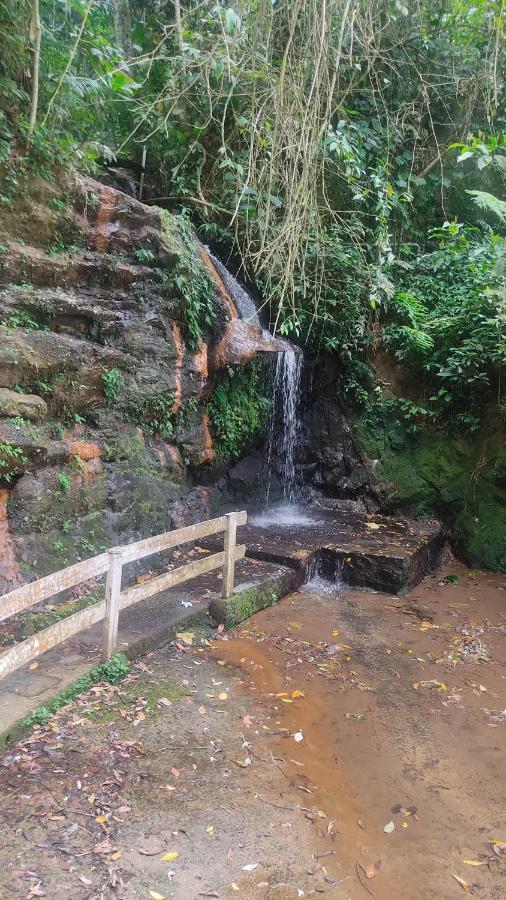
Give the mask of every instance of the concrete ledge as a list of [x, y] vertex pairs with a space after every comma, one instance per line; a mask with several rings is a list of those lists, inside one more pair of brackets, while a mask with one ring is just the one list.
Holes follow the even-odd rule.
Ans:
[[209, 611], [214, 620], [229, 629], [241, 623], [258, 611], [272, 605], [284, 596], [298, 588], [303, 580], [302, 571], [279, 566], [277, 573], [259, 582], [252, 582], [239, 585], [232, 595], [226, 599], [220, 598], [212, 599], [209, 605]]

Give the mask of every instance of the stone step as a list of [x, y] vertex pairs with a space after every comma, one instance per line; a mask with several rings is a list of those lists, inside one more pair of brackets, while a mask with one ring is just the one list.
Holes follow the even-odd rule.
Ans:
[[[251, 513], [248, 524], [240, 528], [238, 539], [247, 546], [247, 556], [303, 570], [305, 578], [317, 573], [330, 580], [342, 579], [347, 585], [372, 589], [396, 594], [405, 592], [437, 567], [445, 540], [445, 533], [440, 523], [434, 520], [411, 520], [377, 516], [368, 518], [344, 513], [334, 515], [318, 508], [309, 507], [299, 511], [299, 522], [292, 524], [275, 519], [275, 514]], [[204, 546], [212, 548], [214, 542], [210, 539]]]

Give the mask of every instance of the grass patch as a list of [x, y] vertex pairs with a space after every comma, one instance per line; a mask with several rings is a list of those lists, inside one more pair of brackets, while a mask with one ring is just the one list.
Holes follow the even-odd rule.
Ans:
[[123, 653], [115, 653], [108, 661], [94, 667], [91, 671], [63, 690], [51, 701], [46, 705], [40, 707], [19, 724], [22, 729], [28, 728], [34, 725], [42, 725], [46, 724], [51, 715], [99, 682], [104, 682], [115, 684], [121, 680], [129, 671], [129, 662]]

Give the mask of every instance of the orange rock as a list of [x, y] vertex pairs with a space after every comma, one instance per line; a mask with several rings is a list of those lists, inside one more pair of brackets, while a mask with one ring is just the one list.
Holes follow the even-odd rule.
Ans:
[[171, 409], [171, 413], [177, 413], [181, 407], [182, 393], [182, 369], [184, 360], [185, 346], [179, 326], [174, 320], [171, 324], [171, 330], [176, 352], [176, 359], [174, 364], [175, 372], [175, 397]]
[[227, 323], [224, 334], [220, 339], [209, 351], [209, 368], [214, 371], [223, 369], [229, 365], [237, 365], [244, 366], [248, 364], [258, 352], [277, 352], [282, 344], [271, 336], [266, 337], [258, 327], [239, 319], [233, 319]]
[[70, 441], [68, 444], [68, 450], [69, 458], [77, 457], [82, 460], [100, 459], [100, 449], [96, 443], [84, 441]]
[[222, 280], [205, 249], [200, 243], [198, 249], [199, 254], [202, 261], [210, 273], [215, 283], [220, 298], [228, 309], [232, 319], [238, 316], [237, 310], [230, 296], [226, 290]]

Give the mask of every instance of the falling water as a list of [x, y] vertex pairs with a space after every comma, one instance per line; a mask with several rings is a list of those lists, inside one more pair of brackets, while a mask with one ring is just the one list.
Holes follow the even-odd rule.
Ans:
[[232, 299], [237, 309], [240, 318], [255, 326], [261, 328], [260, 320], [253, 300], [246, 290], [228, 270], [218, 258], [210, 251], [208, 247], [204, 247], [207, 253], [222, 280], [225, 289]]
[[266, 500], [268, 504], [273, 471], [277, 473], [281, 482], [283, 500], [289, 504], [294, 503], [296, 486], [295, 469], [295, 457], [299, 432], [299, 422], [298, 415], [300, 384], [303, 360], [303, 354], [288, 345], [286, 349], [277, 353], [272, 386], [271, 411], [268, 431], [267, 452], [267, 459], [269, 474]]

